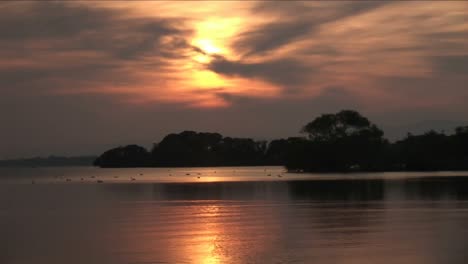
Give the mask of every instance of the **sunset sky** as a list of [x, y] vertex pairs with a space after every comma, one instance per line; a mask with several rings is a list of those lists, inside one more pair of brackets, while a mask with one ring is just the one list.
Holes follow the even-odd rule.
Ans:
[[168, 133], [189, 130], [219, 132], [225, 135], [266, 139], [298, 135], [301, 126], [323, 113], [349, 109], [357, 110], [382, 127], [390, 138], [400, 137], [412, 129], [444, 129], [468, 123], [468, 1], [398, 1], [394, 2], [372, 1], [305, 1], [258, 2], [250, 1], [150, 1], [24, 2], [0, 2], [0, 159], [54, 154], [59, 155], [99, 154], [110, 147], [132, 143], [148, 146]]

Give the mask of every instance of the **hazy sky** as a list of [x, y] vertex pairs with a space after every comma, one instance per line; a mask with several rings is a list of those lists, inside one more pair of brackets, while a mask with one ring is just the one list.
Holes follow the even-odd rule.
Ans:
[[423, 127], [443, 128], [468, 123], [468, 1], [398, 1], [394, 2], [350, 1], [337, 2], [325, 1], [288, 2], [216, 1], [159, 1], [17, 2], [0, 2], [0, 159], [52, 154], [65, 155], [98, 154], [112, 146], [135, 143], [147, 146], [158, 141], [167, 133], [186, 130], [215, 131], [231, 136], [246, 136], [264, 139], [297, 135], [302, 125], [323, 113], [347, 109], [358, 110], [386, 130], [388, 137], [404, 135], [406, 131]]

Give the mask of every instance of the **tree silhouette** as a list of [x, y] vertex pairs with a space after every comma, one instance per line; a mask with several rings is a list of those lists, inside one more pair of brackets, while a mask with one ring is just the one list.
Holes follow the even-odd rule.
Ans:
[[129, 145], [124, 147], [119, 147], [109, 150], [105, 152], [94, 161], [94, 166], [105, 167], [144, 167], [150, 165], [150, 156], [147, 150], [141, 146], [133, 145]]
[[286, 166], [290, 169], [312, 171], [339, 171], [362, 170], [377, 170], [377, 168], [382, 166], [380, 158], [386, 146], [387, 142], [383, 137], [383, 132], [374, 124], [357, 112], [352, 110], [343, 110], [335, 114], [324, 114], [318, 117], [303, 127], [302, 132], [307, 134], [309, 141], [300, 144], [292, 148], [291, 155], [287, 160]]
[[262, 141], [257, 141], [247, 138], [238, 138], [224, 137], [217, 133], [199, 133], [192, 131], [185, 131], [178, 134], [171, 134], [165, 137], [159, 144], [155, 144], [151, 152], [153, 163], [156, 166], [227, 166], [250, 165], [260, 165], [264, 163], [264, 158], [266, 150], [266, 142]]
[[381, 138], [383, 135], [383, 131], [373, 124], [366, 118], [356, 111], [352, 110], [343, 110], [335, 114], [324, 114], [304, 126], [301, 132], [308, 134], [309, 139], [314, 140], [329, 141], [351, 136], [362, 135], [369, 137]]

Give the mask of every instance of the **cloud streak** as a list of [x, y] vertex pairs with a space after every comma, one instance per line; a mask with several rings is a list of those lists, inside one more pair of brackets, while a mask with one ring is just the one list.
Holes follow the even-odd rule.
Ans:
[[373, 2], [366, 1], [362, 2], [345, 2], [340, 4], [323, 2], [324, 3], [304, 2], [286, 2], [269, 1], [261, 2], [251, 10], [255, 13], [259, 13], [265, 16], [274, 17], [274, 21], [269, 21], [242, 33], [238, 39], [234, 44], [235, 49], [247, 51], [246, 56], [251, 56], [266, 53], [290, 44], [295, 41], [302, 40], [309, 38], [323, 26], [328, 23], [334, 22], [345, 18], [355, 16], [387, 4], [383, 1]]
[[255, 62], [250, 63], [239, 61], [231, 61], [221, 56], [217, 56], [212, 60], [208, 66], [208, 69], [220, 74], [245, 78], [258, 78], [274, 84], [289, 88], [300, 87], [308, 82], [314, 71], [312, 67], [301, 61], [292, 59], [277, 59], [269, 61]]
[[4, 7], [0, 21], [2, 34], [0, 47], [2, 58], [9, 58], [0, 63], [0, 74], [7, 76], [1, 80], [2, 89], [52, 90], [60, 92], [111, 92], [120, 90], [131, 93], [132, 87], [147, 82], [143, 75], [147, 69], [159, 74], [172, 69], [178, 60], [185, 59], [191, 48], [186, 39], [190, 34], [190, 29], [184, 28], [182, 19], [174, 19], [139, 17], [133, 17], [120, 10], [93, 7], [65, 2], [35, 2], [33, 3], [21, 3]]

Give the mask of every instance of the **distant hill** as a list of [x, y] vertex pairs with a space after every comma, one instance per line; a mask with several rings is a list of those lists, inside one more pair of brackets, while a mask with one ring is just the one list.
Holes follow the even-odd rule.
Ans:
[[93, 156], [65, 157], [52, 156], [48, 157], [39, 157], [23, 159], [0, 160], [0, 167], [51, 167], [72, 166], [92, 166], [93, 162], [97, 157]]

